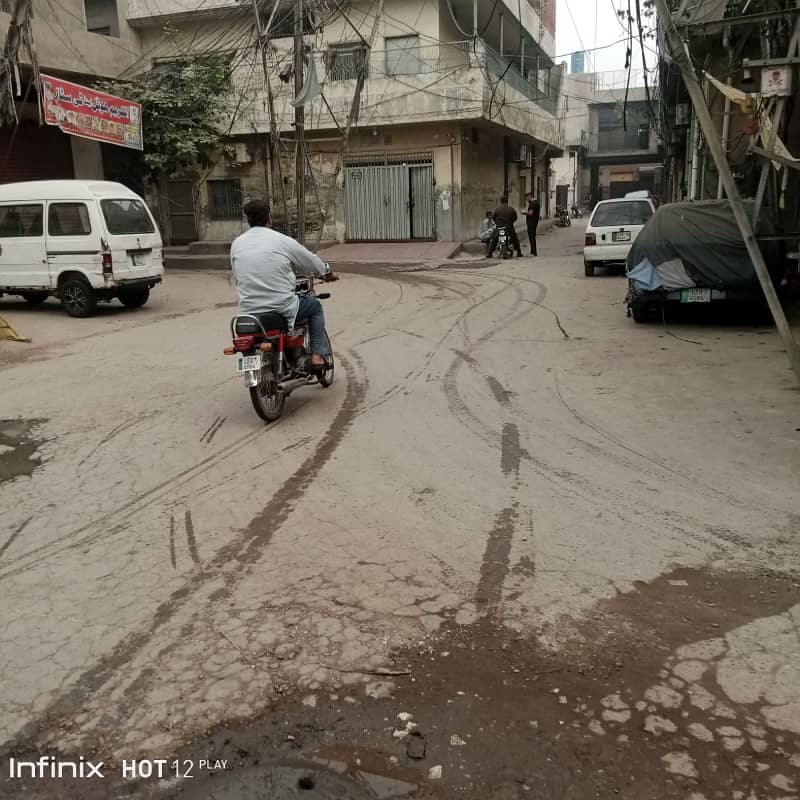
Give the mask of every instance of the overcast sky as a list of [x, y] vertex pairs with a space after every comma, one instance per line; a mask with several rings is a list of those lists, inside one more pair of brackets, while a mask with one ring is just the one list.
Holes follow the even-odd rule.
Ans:
[[[586, 71], [624, 70], [626, 45], [622, 40], [626, 35], [622, 22], [616, 15], [614, 9], [623, 7], [627, 10], [627, 0], [557, 0], [556, 61], [570, 61], [569, 54], [577, 50], [588, 50], [586, 58]], [[641, 58], [638, 54], [638, 39], [634, 39], [634, 69], [641, 67]], [[648, 53], [648, 62], [651, 66], [656, 59]], [[616, 42], [612, 47], [604, 47]]]

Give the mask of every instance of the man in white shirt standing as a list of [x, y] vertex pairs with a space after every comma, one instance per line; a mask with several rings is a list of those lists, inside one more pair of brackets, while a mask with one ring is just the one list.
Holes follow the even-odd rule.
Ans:
[[233, 241], [231, 248], [231, 264], [238, 288], [240, 313], [247, 314], [274, 312], [284, 316], [290, 329], [297, 323], [308, 322], [312, 350], [311, 363], [313, 367], [323, 367], [330, 353], [326, 336], [323, 306], [316, 297], [296, 294], [296, 270], [299, 274], [315, 276], [329, 282], [338, 279], [326, 263], [295, 240], [273, 229], [269, 204], [259, 199], [247, 202], [243, 209], [251, 228]]

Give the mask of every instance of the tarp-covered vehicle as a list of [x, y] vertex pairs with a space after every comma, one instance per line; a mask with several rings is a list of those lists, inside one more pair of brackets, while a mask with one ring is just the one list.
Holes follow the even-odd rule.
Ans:
[[[626, 265], [629, 282], [627, 304], [636, 322], [646, 322], [652, 309], [662, 307], [666, 303], [714, 303], [725, 301], [758, 304], [763, 303], [763, 294], [728, 200], [665, 204], [658, 208], [638, 236], [627, 256]], [[761, 242], [760, 246], [776, 287], [783, 273], [779, 249], [776, 242]], [[773, 227], [766, 214], [762, 214], [756, 230], [757, 235], [773, 233]], [[745, 201], [745, 209], [752, 216], [753, 201]]]

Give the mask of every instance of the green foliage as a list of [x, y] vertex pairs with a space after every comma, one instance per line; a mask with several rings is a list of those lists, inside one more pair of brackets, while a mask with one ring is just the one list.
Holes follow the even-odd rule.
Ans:
[[230, 67], [228, 59], [223, 57], [203, 57], [199, 58], [180, 58], [157, 62], [153, 69], [134, 79], [105, 81], [97, 88], [142, 104], [144, 149], [142, 169], [156, 178], [176, 176], [194, 165], [208, 166], [213, 150], [219, 146], [229, 111], [227, 99], [230, 87]]

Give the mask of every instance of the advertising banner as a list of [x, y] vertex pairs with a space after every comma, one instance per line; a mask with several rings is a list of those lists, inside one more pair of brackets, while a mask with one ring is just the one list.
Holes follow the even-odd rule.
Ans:
[[121, 98], [67, 81], [41, 74], [44, 96], [45, 123], [59, 127], [65, 133], [134, 149], [143, 150], [141, 106]]

